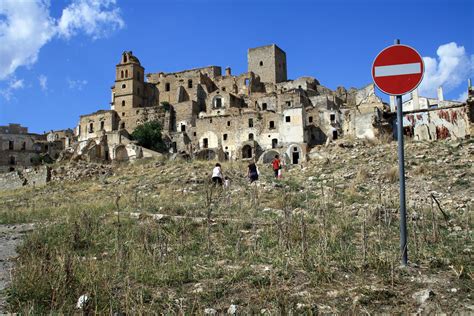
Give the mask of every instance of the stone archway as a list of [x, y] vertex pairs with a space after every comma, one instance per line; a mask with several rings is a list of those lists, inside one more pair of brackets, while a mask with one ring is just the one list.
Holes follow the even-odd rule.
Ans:
[[275, 156], [276, 155], [280, 155], [279, 152], [278, 152], [274, 150], [269, 150], [265, 152], [264, 152], [261, 157], [260, 159], [261, 163], [267, 164], [272, 162]]
[[301, 147], [298, 145], [292, 145], [288, 147], [287, 154], [291, 164], [298, 164], [302, 162], [303, 160], [303, 155]]
[[246, 145], [242, 147], [242, 158], [244, 159], [248, 159], [253, 157], [252, 148], [250, 145]]
[[126, 147], [122, 145], [123, 146], [118, 146], [115, 150], [115, 160], [120, 161], [128, 161], [129, 159], [128, 153]]

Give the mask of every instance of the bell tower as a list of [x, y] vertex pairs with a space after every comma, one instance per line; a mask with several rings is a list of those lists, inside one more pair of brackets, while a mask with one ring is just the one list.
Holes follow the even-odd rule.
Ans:
[[116, 66], [116, 72], [115, 83], [112, 89], [112, 109], [118, 113], [121, 118], [128, 112], [135, 108], [143, 107], [144, 93], [144, 68], [142, 67], [138, 58], [133, 55], [132, 51], [124, 51], [120, 61]]

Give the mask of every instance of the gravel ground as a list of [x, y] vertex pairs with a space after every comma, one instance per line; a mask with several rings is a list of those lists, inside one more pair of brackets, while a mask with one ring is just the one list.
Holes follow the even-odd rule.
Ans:
[[22, 235], [29, 231], [33, 230], [33, 224], [21, 224], [17, 225], [0, 225], [0, 313], [7, 313], [5, 304], [6, 300], [5, 289], [8, 285], [10, 278], [10, 273], [13, 266], [12, 260], [16, 255], [16, 249], [17, 245], [21, 242]]

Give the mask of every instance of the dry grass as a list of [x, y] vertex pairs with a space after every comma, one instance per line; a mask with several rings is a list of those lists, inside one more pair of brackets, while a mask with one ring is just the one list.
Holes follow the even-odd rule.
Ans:
[[[275, 186], [271, 169], [261, 165], [262, 178], [259, 185], [249, 186], [244, 176], [245, 164], [223, 163], [223, 170], [232, 180], [231, 190], [226, 191], [208, 185], [208, 175], [213, 166], [211, 162], [167, 162], [156, 168], [154, 160], [120, 168], [104, 184], [90, 180], [74, 183], [53, 183], [45, 187], [0, 193], [2, 222], [47, 222], [28, 236], [21, 247], [9, 294], [9, 309], [13, 312], [41, 314], [53, 313], [68, 314], [76, 312], [75, 303], [80, 295], [87, 294], [92, 298], [82, 312], [102, 314], [124, 313], [129, 314], [201, 314], [209, 306], [223, 314], [231, 303], [238, 305], [238, 313], [259, 314], [263, 308], [271, 314], [355, 313], [393, 312], [397, 313], [416, 312], [418, 308], [411, 298], [413, 292], [427, 286], [421, 278], [437, 278], [439, 283], [429, 285], [439, 294], [437, 303], [445, 312], [466, 301], [466, 295], [471, 291], [473, 267], [469, 253], [463, 250], [472, 242], [471, 217], [452, 212], [451, 222], [446, 223], [432, 204], [419, 203], [410, 209], [409, 223], [410, 261], [417, 264], [417, 269], [399, 269], [398, 229], [396, 197], [381, 194], [381, 187], [370, 166], [359, 158], [355, 161], [327, 164], [319, 160], [305, 170], [293, 169], [285, 173], [285, 178]], [[399, 169], [386, 164], [379, 178], [397, 182]], [[359, 171], [349, 184], [340, 174], [346, 174], [348, 166]], [[162, 220], [152, 219], [156, 213], [173, 215]], [[446, 294], [446, 288], [458, 288], [458, 294]], [[462, 266], [462, 276], [455, 274], [450, 266], [459, 272]], [[380, 161], [385, 161], [386, 154], [380, 154]], [[373, 160], [377, 152], [366, 155]], [[453, 234], [454, 225], [462, 228]], [[142, 216], [129, 216], [136, 211]], [[315, 178], [309, 183], [308, 176]]]
[[387, 180], [391, 183], [395, 183], [399, 181], [399, 170], [398, 166], [392, 166], [384, 172], [384, 176], [386, 180]]

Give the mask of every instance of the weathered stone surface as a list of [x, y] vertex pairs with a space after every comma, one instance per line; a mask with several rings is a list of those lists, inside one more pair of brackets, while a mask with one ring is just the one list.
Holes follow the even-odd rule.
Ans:
[[17, 171], [1, 174], [0, 175], [0, 190], [9, 190], [19, 188], [23, 186], [28, 186], [43, 185], [51, 180], [51, 170], [49, 166], [45, 166], [38, 167], [27, 169], [21, 171]]

